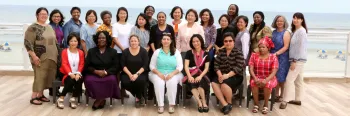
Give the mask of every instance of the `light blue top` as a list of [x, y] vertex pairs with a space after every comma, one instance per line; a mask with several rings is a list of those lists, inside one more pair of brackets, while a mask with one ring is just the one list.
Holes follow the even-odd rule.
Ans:
[[86, 49], [88, 50], [92, 48], [96, 47], [96, 45], [94, 41], [93, 40], [93, 35], [96, 34], [96, 31], [98, 27], [96, 24], [92, 27], [89, 26], [89, 24], [84, 24], [81, 28], [80, 32], [80, 36], [81, 40], [84, 40], [86, 45]]
[[65, 48], [68, 48], [67, 41], [66, 43], [68, 35], [73, 32], [76, 32], [79, 36], [80, 34], [80, 28], [82, 27], [82, 23], [79, 19], [80, 24], [75, 23], [73, 19], [71, 19], [66, 23], [65, 24], [63, 28], [64, 37], [63, 44]]
[[170, 73], [174, 71], [175, 70], [179, 70], [179, 72], [181, 72], [183, 68], [183, 64], [181, 55], [179, 51], [177, 50], [176, 50], [174, 55], [170, 55], [170, 51], [169, 53], [165, 53], [162, 48], [160, 48], [156, 50], [152, 56], [151, 60], [150, 67], [151, 70], [156, 69], [160, 72], [165, 75]]
[[289, 56], [289, 60], [292, 61], [306, 62], [307, 60], [307, 36], [306, 29], [302, 27], [298, 29], [292, 34], [291, 43], [290, 41]]

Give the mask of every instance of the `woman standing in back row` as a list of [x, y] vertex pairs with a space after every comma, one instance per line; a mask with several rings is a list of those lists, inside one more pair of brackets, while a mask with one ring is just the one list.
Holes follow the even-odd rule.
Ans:
[[[290, 69], [288, 73], [287, 78], [285, 85], [285, 92], [283, 96], [283, 101], [280, 105], [280, 109], [285, 109], [287, 106], [287, 102], [291, 104], [300, 105], [301, 105], [301, 100], [303, 96], [303, 90], [304, 92], [303, 85], [303, 74], [304, 64], [306, 63], [307, 59], [307, 32], [308, 32], [304, 16], [302, 13], [298, 12], [293, 15], [292, 32], [292, 37], [291, 39], [289, 53]], [[295, 95], [291, 94], [295, 89]], [[294, 99], [292, 98], [295, 97]]]
[[180, 51], [183, 58], [184, 60], [187, 51], [190, 50], [191, 50], [190, 44], [190, 40], [194, 33], [195, 34], [199, 34], [203, 37], [205, 37], [204, 35], [204, 31], [202, 26], [196, 23], [197, 22], [199, 18], [197, 12], [193, 9], [189, 9], [186, 13], [186, 17], [187, 23], [185, 23], [179, 27], [177, 39], [176, 37], [176, 48]]
[[271, 38], [272, 33], [271, 29], [267, 26], [266, 25], [264, 21], [265, 18], [263, 12], [259, 11], [257, 11], [253, 13], [254, 20], [254, 24], [251, 24], [249, 30], [251, 40], [251, 44], [250, 46], [251, 52], [253, 52], [255, 53], [259, 51], [258, 47], [258, 43], [263, 37], [268, 36]]
[[155, 19], [151, 17], [153, 16], [155, 12], [155, 8], [154, 7], [149, 5], [150, 6], [146, 6], [144, 10], [144, 15], [145, 13], [148, 17], [148, 22], [150, 23], [150, 27], [151, 27], [157, 24], [159, 22]]
[[95, 24], [97, 21], [97, 13], [93, 10], [88, 10], [86, 14], [85, 19], [87, 23], [83, 25], [80, 31], [81, 45], [82, 48], [85, 54], [85, 57], [87, 54], [89, 49], [94, 48], [96, 45], [93, 40], [93, 35], [95, 34], [98, 27], [97, 24]]
[[[276, 75], [278, 82], [277, 90], [276, 94], [277, 102], [281, 102], [282, 101], [282, 97], [284, 93], [284, 84], [290, 67], [289, 56], [289, 51], [290, 37], [290, 33], [287, 29], [288, 27], [288, 23], [285, 17], [280, 15], [277, 15], [274, 20], [272, 24], [272, 27], [276, 29], [276, 30], [273, 31], [272, 36], [272, 40], [275, 46], [275, 47], [271, 49], [271, 53], [275, 54], [278, 58], [279, 66], [280, 67], [277, 72]], [[279, 95], [279, 90], [281, 90], [280, 94]]]

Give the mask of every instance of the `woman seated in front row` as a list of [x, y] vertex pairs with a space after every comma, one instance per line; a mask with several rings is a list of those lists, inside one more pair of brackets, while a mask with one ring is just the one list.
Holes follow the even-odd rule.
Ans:
[[274, 48], [274, 44], [271, 39], [266, 36], [266, 37], [261, 39], [258, 44], [259, 49], [259, 53], [253, 53], [250, 58], [249, 65], [249, 69], [251, 77], [250, 81], [250, 85], [252, 89], [252, 91], [254, 102], [254, 107], [252, 111], [253, 113], [257, 113], [259, 109], [259, 99], [258, 101], [259, 95], [259, 90], [260, 88], [264, 89], [264, 105], [262, 111], [263, 115], [268, 113], [268, 103], [272, 89], [276, 87], [277, 83], [277, 81], [275, 75], [277, 73], [278, 67], [278, 59], [275, 55], [270, 53], [271, 48]]
[[208, 112], [209, 108], [206, 102], [206, 96], [205, 92], [209, 92], [208, 91], [210, 87], [210, 81], [208, 77], [206, 75], [209, 69], [209, 59], [208, 52], [205, 52], [204, 41], [201, 35], [199, 34], [194, 34], [190, 39], [189, 43], [192, 50], [187, 50], [184, 64], [184, 68], [186, 73], [189, 87], [198, 104], [198, 111], [201, 112]]
[[234, 48], [234, 37], [233, 33], [228, 32], [223, 35], [223, 39], [224, 47], [225, 48], [219, 49], [216, 59], [215, 57], [214, 68], [214, 69], [217, 75], [217, 77], [213, 79], [212, 85], [214, 92], [216, 96], [224, 107], [223, 107], [221, 111], [226, 115], [227, 114], [232, 110], [232, 90], [237, 90], [238, 86], [242, 84], [243, 78], [243, 72], [244, 58], [242, 52], [236, 48]]
[[62, 83], [64, 86], [63, 90], [60, 96], [57, 100], [56, 104], [58, 108], [63, 109], [64, 107], [64, 98], [68, 92], [72, 92], [73, 94], [71, 98], [69, 99], [70, 105], [71, 108], [75, 109], [77, 106], [77, 99], [75, 98], [79, 97], [82, 92], [82, 84], [83, 80], [82, 77], [82, 73], [84, 66], [84, 62], [85, 56], [83, 51], [77, 48], [80, 44], [80, 40], [79, 36], [75, 33], [72, 33], [68, 35], [67, 40], [67, 45], [69, 45], [69, 48], [64, 49], [62, 52], [61, 56], [62, 64], [60, 68], [60, 73], [64, 74], [62, 81]]
[[118, 82], [117, 84], [116, 72], [118, 72], [119, 60], [117, 56], [117, 52], [115, 49], [108, 47], [112, 44], [112, 39], [107, 31], [98, 31], [94, 36], [94, 42], [96, 43], [96, 47], [89, 50], [86, 58], [85, 65], [87, 69], [87, 73], [84, 78], [84, 82], [86, 87], [86, 93], [90, 98], [96, 99], [92, 107], [93, 110], [102, 109], [104, 106], [106, 101], [105, 98], [110, 98], [110, 97], [118, 99], [120, 98], [120, 92]]
[[135, 102], [136, 107], [139, 107], [144, 104], [144, 100], [146, 100], [142, 96], [144, 88], [146, 87], [147, 77], [147, 73], [144, 71], [147, 70], [149, 65], [148, 64], [149, 59], [148, 57], [148, 53], [146, 49], [140, 46], [140, 41], [139, 37], [135, 35], [131, 35], [129, 39], [129, 41], [130, 47], [125, 49], [122, 54], [121, 61], [121, 67], [123, 71], [121, 75], [121, 86], [127, 90], [131, 92], [131, 94], [135, 96], [136, 99]]
[[163, 36], [161, 40], [160, 48], [155, 51], [151, 59], [150, 66], [149, 80], [153, 83], [158, 104], [158, 113], [163, 113], [164, 111], [164, 99], [165, 85], [167, 89], [167, 94], [169, 102], [169, 113], [174, 113], [174, 109], [177, 91], [177, 86], [181, 81], [183, 77], [183, 75], [181, 72], [183, 68], [182, 57], [180, 53], [175, 47], [175, 42], [170, 33], [163, 33]]

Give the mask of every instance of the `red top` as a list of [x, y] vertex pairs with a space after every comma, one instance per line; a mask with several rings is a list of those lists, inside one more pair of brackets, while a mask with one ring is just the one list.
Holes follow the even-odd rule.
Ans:
[[[68, 74], [72, 72], [69, 62], [68, 55], [68, 51], [67, 53], [68, 48], [67, 48], [63, 50], [61, 56], [62, 63], [60, 69], [60, 71], [64, 76], [62, 80], [62, 84], [64, 84], [64, 80], [68, 77]], [[81, 72], [83, 71], [84, 65], [84, 60], [85, 56], [83, 51], [79, 49], [78, 50], [79, 56], [79, 60], [78, 71]]]
[[268, 77], [271, 73], [273, 69], [278, 69], [279, 63], [278, 65], [278, 60], [276, 56], [272, 54], [269, 54], [269, 57], [266, 59], [261, 59], [259, 58], [260, 54], [258, 53], [253, 53], [249, 61], [249, 66], [253, 66], [254, 68], [254, 73], [258, 79], [264, 79]]

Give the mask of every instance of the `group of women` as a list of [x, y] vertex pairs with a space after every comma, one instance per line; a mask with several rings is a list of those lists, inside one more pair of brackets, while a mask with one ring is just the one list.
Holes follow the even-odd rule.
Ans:
[[[252, 112], [257, 113], [259, 109], [259, 92], [263, 90], [264, 102], [262, 114], [268, 113], [267, 103], [273, 88], [277, 87], [277, 101], [281, 102], [280, 109], [286, 108], [287, 103], [301, 105], [301, 100], [303, 88], [303, 68], [307, 54], [307, 29], [303, 13], [294, 13], [290, 32], [288, 28], [287, 18], [278, 14], [271, 25], [276, 30], [272, 31], [264, 22], [264, 14], [259, 11], [253, 12], [254, 22], [248, 30], [248, 17], [238, 14], [239, 10], [238, 5], [230, 4], [227, 14], [220, 15], [218, 22], [221, 28], [215, 28], [213, 15], [209, 9], [204, 9], [198, 14], [196, 10], [190, 8], [185, 14], [181, 7], [177, 6], [172, 9], [170, 15], [173, 20], [172, 24], [166, 24], [167, 14], [159, 11], [155, 19], [151, 18], [155, 12], [154, 6], [147, 6], [142, 14], [138, 15], [134, 26], [128, 23], [128, 10], [124, 7], [118, 8], [116, 16], [116, 23], [112, 24], [112, 15], [110, 11], [102, 11], [100, 15], [103, 24], [99, 25], [95, 24], [98, 18], [97, 13], [93, 10], [87, 11], [85, 19], [86, 24], [82, 25], [76, 18], [80, 15], [80, 8], [74, 6], [71, 11], [72, 16], [70, 30], [78, 29], [81, 24], [79, 33], [72, 31], [61, 31], [65, 29], [62, 13], [56, 9], [49, 14], [47, 8], [41, 7], [36, 11], [37, 22], [29, 26], [25, 34], [24, 43], [30, 57], [34, 71], [33, 94], [29, 103], [39, 105], [50, 100], [43, 95], [43, 90], [51, 87], [52, 82], [59, 73], [64, 87], [57, 100], [57, 108], [64, 108], [64, 98], [68, 92], [72, 93], [69, 103], [71, 108], [77, 108], [77, 98], [82, 94], [82, 82], [86, 86], [85, 94], [90, 97], [96, 99], [92, 107], [95, 110], [103, 108], [106, 102], [105, 98], [119, 98], [128, 96], [120, 96], [119, 81], [122, 87], [129, 91], [135, 98], [136, 107], [142, 106], [147, 99], [143, 90], [148, 86], [148, 96], [155, 95], [157, 101], [159, 114], [164, 112], [164, 96], [166, 92], [169, 102], [169, 113], [175, 113], [175, 103], [178, 85], [187, 84], [197, 103], [199, 112], [208, 112], [209, 108], [205, 97], [211, 85], [222, 106], [221, 112], [228, 114], [232, 109], [232, 98], [238, 87], [242, 85], [247, 86], [246, 67], [249, 66], [250, 84], [254, 100], [254, 107]], [[45, 23], [48, 17], [51, 25]], [[295, 88], [295, 99], [293, 92]]]

